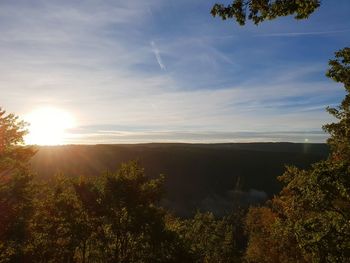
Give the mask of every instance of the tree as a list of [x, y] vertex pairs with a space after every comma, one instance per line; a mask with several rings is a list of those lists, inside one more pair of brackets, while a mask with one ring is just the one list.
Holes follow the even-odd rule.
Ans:
[[350, 124], [350, 113], [349, 109], [350, 103], [350, 48], [347, 47], [335, 53], [335, 59], [329, 61], [330, 68], [326, 75], [330, 78], [339, 83], [343, 83], [346, 93], [345, 97], [338, 108], [327, 108], [328, 112], [340, 121], [337, 123], [328, 124], [324, 126], [324, 130], [328, 132], [331, 136], [328, 141], [328, 143], [331, 147], [333, 151], [332, 156], [335, 159], [341, 161], [346, 161], [350, 154], [350, 130], [349, 132]]
[[27, 246], [27, 262], [65, 262], [69, 263], [76, 262], [85, 262], [87, 251], [89, 237], [93, 231], [92, 227], [86, 212], [83, 208], [81, 203], [75, 191], [73, 179], [58, 173], [51, 181], [40, 186], [41, 191], [37, 195], [35, 206], [35, 212], [31, 220], [30, 226], [31, 238]]
[[304, 19], [309, 17], [320, 5], [320, 0], [234, 0], [232, 4], [226, 6], [222, 4], [215, 4], [212, 9], [211, 13], [214, 17], [217, 16], [221, 17], [223, 20], [230, 19], [235, 19], [240, 25], [244, 25], [246, 22], [246, 20], [251, 20], [257, 25], [262, 22], [266, 20], [272, 20], [279, 17], [283, 16], [294, 15], [295, 19]]
[[235, 226], [232, 222], [232, 218], [228, 216], [221, 218], [217, 218], [210, 212], [203, 213], [197, 212], [195, 216], [192, 218], [184, 220], [172, 220], [171, 227], [182, 239], [187, 248], [191, 253], [193, 258], [191, 262], [205, 263], [208, 262], [228, 262], [240, 262], [241, 252], [237, 243], [237, 238], [235, 230]]
[[32, 183], [32, 175], [30, 172], [28, 163], [34, 152], [33, 148], [23, 146], [23, 136], [27, 133], [26, 124], [13, 114], [8, 114], [0, 108], [0, 212], [0, 262], [19, 262], [24, 253], [24, 245], [28, 237], [27, 227], [29, 218], [32, 210], [32, 196], [33, 192]]
[[32, 148], [28, 147], [19, 147], [24, 144], [24, 137], [28, 132], [26, 128], [27, 124], [23, 121], [19, 120], [19, 117], [13, 114], [8, 114], [0, 108], [0, 176], [4, 177], [9, 174], [15, 170], [28, 168], [28, 162], [35, 152]]
[[[295, 167], [289, 167], [282, 177], [278, 178], [286, 185], [280, 194], [271, 200], [266, 207], [250, 209], [246, 221], [246, 225], [249, 236], [249, 242], [246, 255], [247, 262], [266, 262], [266, 258], [270, 262], [350, 262], [350, 157], [350, 48], [347, 47], [335, 53], [335, 59], [329, 61], [330, 68], [327, 72], [327, 76], [344, 85], [346, 95], [338, 108], [327, 108], [328, 112], [336, 118], [338, 122], [325, 125], [323, 129], [329, 133], [330, 137], [327, 141], [331, 148], [331, 152], [327, 160], [316, 163], [308, 170], [301, 170]], [[283, 16], [294, 14], [296, 19], [305, 19], [319, 7], [321, 1], [313, 0], [292, 0], [288, 1], [280, 0], [235, 0], [232, 5], [227, 6], [215, 4], [211, 12], [213, 16], [217, 15], [224, 19], [235, 18], [240, 25], [244, 25], [247, 19], [252, 21], [256, 24]], [[273, 242], [273, 250], [267, 248], [264, 244]], [[288, 248], [281, 251], [281, 247]], [[267, 222], [266, 218], [271, 218]]]
[[[253, 253], [254, 249], [264, 240], [278, 241], [279, 245], [288, 248], [294, 255], [298, 255], [298, 262], [350, 262], [350, 145], [350, 102], [350, 48], [345, 48], [335, 53], [337, 57], [329, 62], [330, 68], [327, 73], [329, 77], [343, 84], [346, 92], [345, 97], [338, 108], [328, 108], [328, 111], [339, 121], [324, 126], [325, 130], [331, 134], [328, 143], [331, 147], [331, 152], [327, 160], [316, 163], [308, 170], [301, 170], [295, 167], [289, 167], [285, 173], [279, 179], [286, 185], [277, 197], [271, 200], [268, 208], [251, 209], [247, 217], [248, 232], [250, 237], [250, 241], [247, 251], [247, 258], [248, 262], [262, 261], [270, 253], [262, 248], [261, 253]], [[275, 216], [268, 225], [262, 222], [264, 216], [263, 209]], [[251, 222], [254, 217], [259, 219], [256, 224], [258, 228], [268, 228], [268, 232], [260, 233], [253, 228]], [[276, 262], [289, 262], [290, 257], [280, 258]]]
[[[249, 242], [246, 250], [245, 257], [248, 262], [274, 263], [285, 262], [283, 259], [290, 259], [290, 262], [303, 262], [300, 258], [299, 253], [295, 253], [295, 244], [285, 235], [281, 238], [280, 232], [276, 233], [274, 226], [278, 223], [278, 215], [269, 207], [255, 207], [250, 208], [246, 218], [245, 225], [246, 230], [249, 235]], [[288, 247], [283, 247], [288, 244]]]
[[163, 193], [163, 176], [155, 179], [150, 179], [145, 176], [144, 170], [140, 168], [136, 162], [132, 162], [127, 164], [123, 164], [119, 170], [115, 173], [108, 173], [91, 182], [82, 181], [75, 185], [77, 195], [83, 206], [92, 225], [95, 230], [90, 238], [90, 243], [93, 244], [93, 249], [98, 258], [98, 262], [188, 262], [189, 256], [183, 248], [175, 232], [170, 229], [166, 226], [166, 212], [157, 205]]
[[27, 246], [27, 262], [75, 262], [79, 263], [94, 262], [191, 262], [191, 257], [175, 231], [168, 227], [166, 219], [166, 212], [157, 205], [162, 193], [162, 177], [151, 179], [146, 178], [143, 170], [134, 162], [123, 165], [116, 173], [108, 173], [96, 178], [81, 178], [77, 180], [61, 175], [56, 176], [54, 180], [41, 187], [43, 191], [38, 195], [35, 213], [31, 221], [32, 238]]

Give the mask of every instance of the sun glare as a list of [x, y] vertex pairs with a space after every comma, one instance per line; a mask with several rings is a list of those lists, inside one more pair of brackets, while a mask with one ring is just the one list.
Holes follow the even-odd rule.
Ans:
[[26, 121], [30, 124], [29, 129], [29, 133], [25, 139], [26, 144], [35, 145], [55, 145], [64, 144], [67, 136], [66, 130], [74, 126], [74, 119], [69, 113], [59, 109], [53, 108], [40, 108], [27, 115]]

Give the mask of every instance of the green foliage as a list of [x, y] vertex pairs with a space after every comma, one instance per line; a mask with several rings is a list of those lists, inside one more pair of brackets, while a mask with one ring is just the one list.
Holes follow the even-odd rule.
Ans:
[[238, 214], [228, 216], [221, 218], [217, 218], [210, 212], [203, 213], [197, 212], [194, 218], [181, 221], [172, 222], [172, 227], [177, 232], [191, 252], [193, 258], [193, 262], [226, 262], [240, 262], [241, 252], [237, 243], [242, 233], [238, 232], [236, 227], [243, 224], [240, 222], [235, 222], [238, 224], [233, 224], [234, 219], [240, 221], [243, 217]]
[[30, 218], [32, 210], [32, 197], [33, 193], [32, 182], [32, 176], [28, 168], [28, 162], [30, 158], [34, 153], [33, 149], [21, 146], [23, 142], [23, 137], [26, 133], [25, 127], [25, 123], [19, 120], [18, 117], [12, 114], [8, 114], [0, 108], [0, 262], [16, 262], [20, 261], [24, 254], [24, 247], [28, 234], [28, 219]]
[[309, 262], [300, 251], [294, 235], [289, 226], [287, 226], [285, 221], [280, 218], [278, 213], [270, 207], [258, 207], [256, 208], [250, 208], [247, 215], [245, 224], [246, 230], [249, 235], [248, 245], [245, 254], [245, 258], [247, 262], [272, 263], [278, 263], [282, 262], [287, 263], [300, 262], [298, 263]]
[[[349, 135], [350, 124], [349, 120], [350, 66], [350, 48], [346, 48], [336, 53], [336, 60], [330, 60], [330, 68], [326, 75], [345, 85], [346, 95], [339, 108], [329, 108], [328, 110], [339, 121], [325, 126], [325, 130], [331, 134], [329, 141], [332, 151], [328, 159], [314, 164], [310, 170], [302, 170], [290, 166], [280, 179], [286, 185], [280, 194], [271, 201], [268, 208], [259, 208], [248, 213], [247, 219], [248, 231], [250, 238], [247, 254], [248, 262], [264, 262], [262, 258], [276, 258], [276, 253], [278, 259], [272, 262], [289, 262], [293, 255], [300, 255], [295, 260], [302, 262], [350, 262], [350, 256], [350, 152]], [[261, 252], [255, 253], [263, 240], [278, 241], [284, 247], [288, 247], [289, 257], [280, 258], [285, 252], [278, 250], [273, 252], [260, 248]], [[263, 221], [263, 210], [275, 216], [268, 224]], [[267, 229], [268, 231], [260, 233], [251, 225]], [[255, 216], [261, 220], [253, 224], [249, 221]]]
[[42, 185], [40, 194], [37, 197], [35, 208], [35, 213], [31, 221], [31, 239], [27, 246], [27, 253], [33, 262], [74, 262], [76, 256], [81, 254], [86, 246], [86, 241], [92, 230], [88, 217], [75, 193], [72, 180], [62, 175], [57, 175], [49, 185]]
[[34, 155], [34, 150], [29, 147], [20, 147], [24, 142], [24, 137], [27, 133], [26, 126], [27, 124], [19, 119], [19, 117], [12, 114], [8, 114], [0, 108], [0, 176], [7, 174], [16, 169], [24, 169], [28, 164], [29, 159]]
[[[90, 217], [93, 217], [96, 227], [100, 226], [98, 236], [101, 249], [100, 253], [107, 262], [137, 262], [148, 257], [150, 258], [146, 261], [157, 258], [156, 253], [158, 252], [155, 246], [162, 242], [162, 235], [165, 236], [162, 210], [156, 207], [156, 203], [160, 197], [160, 189], [162, 178], [151, 180], [146, 179], [143, 170], [138, 167], [134, 162], [128, 165], [123, 165], [117, 173], [108, 173], [103, 176], [98, 186], [94, 186], [81, 183], [75, 186], [82, 198], [84, 195], [83, 205], [86, 207], [99, 207], [99, 210], [87, 210]], [[87, 196], [96, 203], [94, 204], [86, 200]]]
[[342, 83], [346, 92], [345, 97], [341, 103], [338, 108], [327, 108], [328, 112], [336, 118], [339, 122], [325, 125], [324, 128], [331, 136], [327, 143], [332, 147], [333, 153], [333, 157], [337, 159], [342, 159], [343, 161], [347, 161], [350, 154], [350, 109], [349, 111], [350, 103], [350, 48], [347, 47], [335, 53], [335, 59], [329, 61], [330, 68], [327, 73], [327, 76], [334, 80], [334, 81]]
[[35, 262], [190, 262], [188, 252], [184, 249], [183, 244], [175, 232], [167, 227], [165, 218], [166, 212], [157, 205], [162, 195], [162, 186], [164, 178], [162, 176], [155, 179], [146, 178], [143, 170], [134, 162], [123, 165], [116, 173], [107, 173], [100, 177], [94, 178], [81, 178], [77, 181], [62, 175], [57, 176], [53, 181], [46, 185], [38, 196], [36, 206], [36, 211], [31, 221], [31, 228], [32, 238], [27, 246], [27, 258]]
[[222, 4], [215, 4], [212, 9], [211, 13], [214, 17], [217, 16], [221, 17], [223, 20], [230, 19], [235, 19], [240, 25], [244, 25], [246, 22], [246, 20], [252, 20], [256, 25], [266, 20], [272, 20], [279, 17], [283, 16], [294, 15], [294, 19], [303, 19], [308, 18], [310, 14], [314, 12], [320, 5], [320, 0], [234, 0], [232, 4], [226, 6]]

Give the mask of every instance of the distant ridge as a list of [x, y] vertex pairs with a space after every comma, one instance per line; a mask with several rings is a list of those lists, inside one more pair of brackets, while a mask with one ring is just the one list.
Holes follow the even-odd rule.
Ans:
[[165, 204], [179, 214], [185, 214], [210, 203], [214, 206], [221, 206], [212, 202], [212, 198], [230, 204], [228, 198], [232, 198], [232, 192], [239, 180], [239, 191], [255, 193], [253, 200], [251, 195], [243, 194], [244, 202], [260, 201], [254, 199], [256, 194], [261, 200], [265, 196], [272, 196], [282, 188], [276, 178], [283, 173], [285, 165], [295, 165], [301, 168], [307, 168], [313, 163], [325, 158], [328, 153], [328, 146], [324, 144], [276, 143], [229, 143], [207, 144], [167, 143], [148, 143], [146, 144], [68, 145], [58, 146], [40, 146], [32, 161], [33, 168], [41, 178], [47, 178], [58, 172], [62, 172], [70, 176], [98, 176], [106, 170], [113, 171], [117, 169], [121, 163], [137, 159], [144, 168], [148, 176], [153, 177], [160, 174], [166, 174], [166, 197]]

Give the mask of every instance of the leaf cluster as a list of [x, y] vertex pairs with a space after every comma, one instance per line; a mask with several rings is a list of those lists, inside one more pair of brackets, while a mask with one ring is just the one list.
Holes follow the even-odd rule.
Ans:
[[271, 20], [275, 19], [279, 17], [293, 15], [295, 19], [304, 19], [309, 17], [320, 5], [320, 0], [235, 0], [229, 5], [219, 4], [215, 4], [212, 8], [211, 13], [214, 17], [219, 16], [224, 20], [229, 19], [235, 19], [239, 25], [245, 25], [246, 21], [250, 20], [257, 25], [266, 20]]

